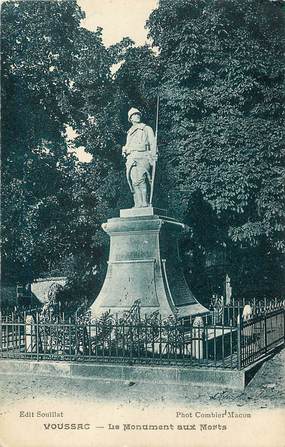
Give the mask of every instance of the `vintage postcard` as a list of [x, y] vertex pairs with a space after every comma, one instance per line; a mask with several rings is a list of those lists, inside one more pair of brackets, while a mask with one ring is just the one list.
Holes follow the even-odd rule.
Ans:
[[0, 318], [0, 447], [229, 447], [285, 447], [285, 380], [284, 171], [284, 98], [285, 2], [270, 0], [3, 0], [1, 7], [1, 85], [2, 89], [1, 128], [1, 240], [2, 244]]

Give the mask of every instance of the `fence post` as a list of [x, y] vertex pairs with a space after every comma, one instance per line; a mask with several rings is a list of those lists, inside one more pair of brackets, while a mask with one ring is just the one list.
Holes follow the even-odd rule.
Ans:
[[204, 358], [203, 345], [204, 325], [203, 320], [201, 316], [196, 316], [193, 323], [192, 330], [192, 357], [197, 358], [195, 359], [200, 360]]
[[37, 361], [39, 361], [39, 314], [37, 311], [36, 316], [36, 351]]
[[33, 323], [34, 323], [32, 315], [27, 315], [25, 318], [24, 334], [25, 338], [25, 352], [32, 352], [34, 351], [33, 346]]
[[241, 343], [242, 341], [241, 318], [240, 314], [238, 314], [237, 317], [237, 367], [239, 371], [241, 369], [242, 359], [242, 347]]

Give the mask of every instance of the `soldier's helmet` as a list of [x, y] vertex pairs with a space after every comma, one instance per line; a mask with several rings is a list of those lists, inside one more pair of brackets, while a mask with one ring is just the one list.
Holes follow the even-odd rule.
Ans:
[[134, 114], [138, 114], [142, 115], [141, 111], [136, 108], [131, 108], [128, 113], [128, 121], [131, 122], [130, 120], [132, 115]]

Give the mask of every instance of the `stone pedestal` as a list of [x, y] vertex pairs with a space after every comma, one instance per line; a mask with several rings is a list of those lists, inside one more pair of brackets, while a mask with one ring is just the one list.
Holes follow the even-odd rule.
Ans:
[[166, 211], [150, 207], [120, 211], [120, 218], [111, 218], [101, 226], [110, 237], [110, 250], [107, 274], [101, 291], [91, 308], [92, 318], [97, 318], [104, 312], [109, 311], [120, 314], [130, 309], [136, 300], [140, 300], [142, 316], [158, 310], [162, 317], [167, 317], [177, 312], [179, 318], [205, 313], [209, 311], [197, 301], [189, 289], [184, 277], [178, 251], [177, 241], [185, 226], [181, 223], [167, 216]]

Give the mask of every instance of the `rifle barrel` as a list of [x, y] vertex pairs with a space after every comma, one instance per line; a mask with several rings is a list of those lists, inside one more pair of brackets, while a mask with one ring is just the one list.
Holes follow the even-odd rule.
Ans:
[[[155, 139], [155, 155], [157, 155], [157, 146], [158, 130], [159, 112], [159, 95], [157, 95], [157, 101], [156, 120]], [[156, 160], [154, 160], [153, 165], [152, 174], [152, 178], [150, 196], [150, 206], [152, 206], [152, 202], [154, 189], [154, 184], [156, 168]]]

